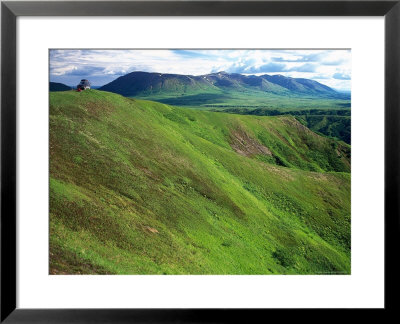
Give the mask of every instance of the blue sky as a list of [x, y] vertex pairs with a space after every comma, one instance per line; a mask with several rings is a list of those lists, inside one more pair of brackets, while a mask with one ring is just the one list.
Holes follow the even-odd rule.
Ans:
[[256, 75], [267, 74], [279, 74], [291, 77], [309, 78], [317, 81], [339, 90], [351, 90], [351, 50], [345, 50], [50, 50], [50, 81], [63, 83], [69, 85], [77, 85], [82, 78], [89, 79], [93, 85], [103, 85], [125, 74], [136, 71], [199, 75], [222, 71], [230, 73], [252, 74]]

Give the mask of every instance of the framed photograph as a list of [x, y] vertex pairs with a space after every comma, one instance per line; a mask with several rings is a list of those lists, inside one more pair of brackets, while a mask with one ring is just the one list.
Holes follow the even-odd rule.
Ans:
[[393, 294], [398, 284], [394, 263], [399, 232], [398, 176], [399, 154], [399, 109], [400, 5], [398, 1], [134, 1], [121, 2], [4, 1], [1, 7], [2, 40], [1, 151], [1, 321], [8, 323], [30, 322], [107, 323], [150, 322], [235, 322], [276, 309], [395, 309]]

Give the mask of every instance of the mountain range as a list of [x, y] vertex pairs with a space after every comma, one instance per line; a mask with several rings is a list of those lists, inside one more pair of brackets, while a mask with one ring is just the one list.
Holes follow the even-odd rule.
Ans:
[[183, 96], [198, 94], [238, 93], [250, 93], [267, 96], [269, 95], [290, 96], [302, 97], [307, 96], [342, 99], [349, 96], [338, 92], [331, 88], [316, 81], [308, 79], [286, 77], [282, 75], [247, 75], [232, 73], [220, 72], [197, 76], [191, 75], [170, 74], [141, 72], [133, 72], [120, 77], [113, 81], [101, 87], [99, 90], [107, 91], [117, 93], [129, 97], [147, 97], [156, 95]]

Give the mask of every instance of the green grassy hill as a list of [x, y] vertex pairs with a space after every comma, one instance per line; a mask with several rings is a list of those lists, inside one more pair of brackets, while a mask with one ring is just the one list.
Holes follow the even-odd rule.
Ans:
[[50, 92], [50, 274], [90, 273], [115, 274], [299, 274], [350, 273], [350, 146], [316, 135], [293, 117], [285, 116], [272, 117], [240, 115], [178, 108], [154, 102], [131, 99], [103, 91], [90, 90], [81, 92]]

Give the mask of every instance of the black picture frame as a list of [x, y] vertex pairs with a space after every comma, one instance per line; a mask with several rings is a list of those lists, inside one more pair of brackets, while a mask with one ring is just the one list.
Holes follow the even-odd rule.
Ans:
[[239, 321], [251, 323], [253, 316], [262, 318], [267, 311], [275, 313], [279, 310], [259, 309], [230, 309], [95, 309], [17, 309], [16, 264], [16, 193], [17, 187], [16, 176], [16, 53], [16, 19], [20, 16], [385, 16], [385, 191], [385, 312], [395, 310], [397, 306], [395, 295], [399, 282], [395, 264], [398, 254], [400, 220], [399, 169], [400, 146], [399, 139], [400, 114], [400, 1], [269, 1], [127, 1], [77, 2], [45, 1], [38, 2], [6, 1], [1, 3], [1, 241], [1, 322], [11, 323], [160, 323], [235, 322]]

